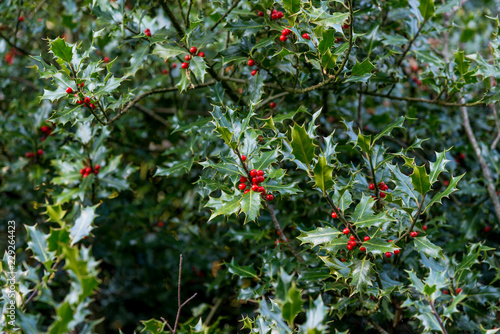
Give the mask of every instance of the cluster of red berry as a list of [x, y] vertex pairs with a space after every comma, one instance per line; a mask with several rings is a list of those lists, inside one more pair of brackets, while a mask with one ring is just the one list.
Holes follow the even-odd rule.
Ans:
[[[272, 20], [276, 20], [280, 19], [284, 17], [284, 13], [280, 11], [278, 11], [275, 9], [272, 10], [271, 18]], [[261, 12], [259, 12], [259, 17], [260, 16], [263, 16], [263, 13]], [[262, 13], [262, 15], [260, 15], [260, 13]]]
[[93, 172], [96, 175], [98, 175], [100, 169], [100, 165], [98, 164], [94, 166], [94, 169], [91, 168], [93, 167], [85, 167], [81, 169], [80, 168], [80, 173], [83, 177], [84, 178], [88, 176], [89, 174]]
[[[25, 155], [26, 158], [34, 158], [35, 156], [35, 152], [26, 152]], [[41, 149], [38, 149], [36, 153], [37, 156], [42, 156], [44, 153], [45, 152]]]
[[[248, 66], [251, 67], [255, 66], [255, 61], [253, 59], [249, 59], [248, 62]], [[254, 76], [257, 74], [259, 69], [257, 67], [256, 69], [252, 70], [251, 75]]]
[[145, 29], [144, 32], [145, 35], [149, 37], [151, 37], [151, 33], [150, 29]]
[[[197, 53], [198, 50], [197, 47], [191, 47], [190, 49], [190, 53], [195, 56], [204, 57], [205, 57], [205, 54], [206, 53], [202, 52]], [[189, 54], [184, 57], [184, 58], [186, 61], [181, 64], [181, 68], [186, 69], [189, 67], [189, 63], [188, 63], [191, 59], [192, 56]], [[173, 66], [174, 64], [171, 66], [175, 67], [177, 66]]]
[[[95, 109], [96, 107], [96, 106], [92, 101], [90, 97], [86, 97], [82, 100], [80, 100], [80, 99], [75, 102], [78, 104], [84, 104], [91, 108], [91, 109]], [[74, 92], [72, 88], [70, 87], [69, 87], [66, 89], [66, 93], [71, 94]], [[79, 84], [76, 85], [79, 86], [81, 88], [85, 87], [83, 82]], [[76, 98], [80, 98], [80, 95], [76, 93], [74, 95]], [[86, 93], [82, 91], [82, 95]]]
[[[257, 170], [253, 169], [250, 172], [251, 184], [248, 190], [247, 185], [250, 181], [249, 179], [243, 176], [240, 177], [238, 188], [239, 190], [244, 191], [244, 195], [251, 191], [258, 192], [268, 201], [272, 201], [275, 197], [271, 194], [266, 195], [266, 191], [264, 187], [259, 185], [265, 181], [264, 172], [263, 170]], [[242, 160], [244, 161], [246, 160], [246, 156], [242, 155]]]
[[[354, 235], [351, 235], [347, 243], [347, 249], [350, 251], [354, 249], [358, 244]], [[343, 230], [343, 234], [348, 235], [350, 234], [350, 229], [346, 226]], [[362, 252], [366, 252], [366, 248], [360, 244], [359, 243], [360, 248], [358, 249]], [[392, 252], [396, 255], [400, 254], [400, 249], [396, 249]], [[388, 258], [392, 257], [392, 253], [390, 252], [386, 252], [385, 255]], [[370, 240], [370, 236], [365, 236], [363, 240], [366, 242]], [[343, 263], [344, 261], [345, 263], [345, 259], [341, 259]], [[388, 240], [389, 243], [393, 240]]]
[[[44, 134], [43, 135], [41, 139], [42, 142], [49, 136], [51, 135], [54, 129], [54, 128], [51, 127], [46, 125], [44, 125], [40, 127], [40, 131]], [[54, 123], [53, 125], [55, 126]]]
[[287, 37], [292, 31], [290, 29], [286, 28], [284, 29], [283, 29], [280, 37], [280, 41], [284, 42], [287, 41], [288, 37]]
[[[386, 196], [386, 195], [385, 191], [389, 190], [389, 187], [384, 183], [386, 182], [382, 181], [378, 184], [378, 189], [380, 190], [379, 195], [381, 198], [385, 198]], [[369, 190], [373, 191], [374, 189], [375, 191], [375, 186], [372, 182], [369, 186]], [[374, 198], [376, 198], [376, 196], [374, 195], [371, 196]]]

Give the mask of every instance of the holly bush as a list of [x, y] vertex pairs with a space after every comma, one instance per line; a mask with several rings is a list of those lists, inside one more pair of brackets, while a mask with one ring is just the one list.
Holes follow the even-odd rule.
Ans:
[[1, 330], [8, 333], [359, 333], [496, 333], [500, 317], [499, 201], [498, 194], [500, 124], [497, 109], [500, 93], [496, 83], [500, 78], [500, 24], [497, 1], [394, 0], [386, 1], [263, 0], [56, 1], [5, 1], [0, 2], [0, 95], [1, 131], [0, 174], [2, 224], [0, 243], [5, 251], [2, 263]]

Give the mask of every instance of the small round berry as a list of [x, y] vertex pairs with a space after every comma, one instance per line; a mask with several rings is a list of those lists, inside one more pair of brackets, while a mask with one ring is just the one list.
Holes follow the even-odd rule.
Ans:
[[23, 17], [22, 15], [18, 17], [18, 21], [21, 22], [23, 22], [25, 18], [24, 19], [24, 15]]
[[394, 252], [395, 255], [397, 255], [401, 252], [400, 251], [399, 249], [395, 249]]
[[271, 109], [274, 109], [276, 107], [276, 103], [275, 102], [271, 102], [269, 106], [270, 106]]
[[26, 158], [30, 158], [34, 157], [34, 153], [32, 152], [26, 152], [25, 155]]
[[242, 161], [246, 161], [247, 157], [245, 155], [241, 155], [241, 159]]
[[262, 170], [258, 170], [257, 172], [257, 176], [263, 176], [264, 175], [264, 171]]
[[280, 37], [280, 41], [284, 42], [287, 41], [287, 36], [285, 35], [281, 35]]
[[254, 76], [259, 72], [256, 70], [252, 70], [251, 75]]
[[375, 186], [372, 182], [369, 186], [369, 190], [372, 190], [372, 192], [375, 188]]
[[88, 174], [90, 174], [92, 172], [92, 168], [90, 167], [86, 167], [85, 169], [85, 173]]
[[274, 12], [271, 16], [272, 21], [273, 20], [277, 20], [278, 19], [278, 15], [275, 13]]
[[348, 250], [352, 250], [354, 247], [350, 244], [348, 244], [347, 247]]
[[264, 16], [264, 14], [261, 10], [260, 12], [259, 10], [258, 15], [260, 17]]
[[346, 235], [350, 233], [349, 227], [348, 229], [347, 227], [343, 229], [343, 234], [347, 234]]
[[159, 222], [157, 223], [158, 227], [163, 227], [164, 225], [164, 223], [163, 222]]
[[291, 30], [287, 28], [286, 28], [282, 30], [282, 35], [288, 36], [291, 32]]
[[447, 290], [443, 290], [442, 293], [448, 295], [449, 293], [449, 291]]
[[259, 188], [260, 187], [256, 184], [253, 184], [251, 188], [252, 191], [257, 192]]
[[262, 193], [265, 194], [266, 192], [265, 188], [263, 186], [259, 186], [257, 191]]
[[335, 218], [336, 220], [337, 216], [336, 212], [332, 212], [332, 213], [331, 215], [334, 220]]
[[413, 239], [414, 238], [417, 236], [417, 232], [413, 231], [410, 233], [410, 235]]
[[37, 152], [38, 155], [41, 156], [45, 153], [44, 152], [42, 149], [39, 149]]
[[248, 61], [248, 66], [254, 66], [255, 64], [254, 60], [250, 59]]
[[162, 71], [163, 74], [168, 74], [168, 70], [164, 69]]
[[275, 14], [277, 14], [278, 18], [279, 19], [284, 17], [284, 13], [280, 11], [279, 11]]
[[198, 50], [196, 46], [195, 48], [194, 46], [190, 48], [191, 55], [192, 54], [196, 54]]
[[259, 179], [257, 176], [252, 178], [252, 183], [255, 184], [259, 184]]
[[250, 171], [250, 176], [253, 177], [257, 176], [257, 170], [253, 169]]
[[176, 68], [177, 67], [177, 63], [173, 63], [172, 66], [172, 68]]
[[99, 170], [95, 169], [94, 172], [95, 175], [98, 175], [99, 174]]
[[44, 131], [44, 133], [49, 131], [49, 127], [44, 125], [45, 126], [41, 126], [40, 129], [43, 133]]
[[183, 58], [187, 61], [190, 61], [191, 60], [191, 56], [189, 55], [187, 55]]
[[388, 252], [386, 252], [385, 255], [388, 259], [389, 258], [392, 256], [392, 253]]
[[460, 294], [463, 290], [461, 288], [457, 288], [456, 291], [457, 294]]
[[272, 201], [274, 198], [275, 197], [271, 194], [269, 194], [266, 196], [266, 200], [268, 201]]
[[380, 192], [380, 196], [381, 198], [385, 198], [386, 197], [386, 193], [382, 192]]
[[491, 227], [489, 226], [485, 226], [484, 228], [484, 232], [489, 233], [491, 231]]
[[95, 109], [97, 107], [92, 103], [89, 104], [89, 105], [91, 109]]
[[151, 33], [150, 29], [145, 29], [144, 32], [145, 35], [149, 37], [151, 37]]
[[388, 243], [392, 242], [392, 239], [390, 239], [387, 241]]
[[446, 180], [443, 182], [446, 187], [449, 186], [449, 182], [450, 181]]
[[186, 69], [189, 67], [189, 64], [185, 62], [184, 61], [181, 65], [181, 68]]
[[302, 35], [302, 38], [309, 40], [310, 38], [309, 34], [305, 33]]
[[240, 178], [240, 183], [244, 183], [248, 181], [248, 179], [246, 177], [242, 176]]
[[244, 183], [240, 183], [238, 186], [238, 187], [240, 190], [244, 190], [246, 188], [246, 184]]
[[89, 104], [91, 100], [89, 97], [85, 97], [84, 99], [84, 103], [87, 104]]
[[346, 260], [347, 259], [341, 258], [341, 262], [345, 262]]
[[423, 225], [422, 229], [425, 231], [427, 231], [428, 228], [427, 225]]
[[83, 176], [83, 178], [85, 178], [90, 174], [88, 173], [84, 173]]
[[258, 176], [257, 179], [258, 183], [261, 183], [265, 181], [265, 177], [263, 176]]
[[83, 169], [80, 169], [79, 173], [83, 175], [85, 172], [85, 168], [81, 168]]
[[69, 86], [66, 90], [66, 93], [70, 94], [73, 93], [73, 89], [70, 87]]
[[251, 191], [250, 189], [246, 189], [244, 192], [244, 194], [246, 194]]
[[106, 56], [106, 57], [103, 58], [103, 60], [106, 64], [107, 63], [110, 61], [110, 58]]
[[355, 241], [355, 236], [353, 235], [351, 235], [350, 238], [351, 241]]
[[205, 57], [205, 53], [204, 52], [200, 52], [199, 51], [198, 56], [204, 58]]
[[351, 243], [352, 247], [356, 247], [357, 246], [357, 242], [355, 241], [351, 241]]
[[369, 241], [370, 239], [370, 237], [369, 236], [365, 236], [364, 239], [364, 241]]
[[364, 247], [360, 247], [360, 251], [365, 252], [366, 252], [366, 248]]
[[99, 170], [101, 166], [98, 164], [93, 167], [97, 170]]

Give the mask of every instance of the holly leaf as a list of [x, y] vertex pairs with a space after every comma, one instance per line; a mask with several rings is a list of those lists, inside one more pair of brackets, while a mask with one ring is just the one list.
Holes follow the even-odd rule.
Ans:
[[297, 186], [298, 182], [294, 182], [290, 184], [280, 185], [282, 184], [265, 184], [265, 189], [266, 189], [268, 193], [275, 192], [277, 192], [284, 196], [289, 195], [293, 195], [303, 191]]
[[257, 74], [253, 76], [248, 81], [248, 92], [250, 101], [252, 105], [254, 105], [258, 103], [261, 99], [263, 92], [264, 85], [264, 81], [262, 76], [258, 74]]
[[338, 229], [331, 227], [319, 227], [314, 230], [310, 231], [302, 231], [298, 239], [302, 241], [301, 245], [307, 243], [312, 244], [312, 247], [314, 247], [321, 244], [330, 243], [340, 235], [342, 234]]
[[[211, 206], [216, 208], [209, 219], [209, 221], [220, 215], [229, 216], [239, 211], [240, 209], [240, 205], [241, 197], [235, 195], [233, 198], [227, 201], [222, 201], [222, 199], [212, 199], [212, 202], [209, 201], [209, 205], [208, 203], [207, 206]], [[230, 196], [224, 193], [226, 196]], [[214, 204], [217, 203], [218, 205]]]
[[259, 192], [250, 191], [242, 196], [241, 203], [241, 210], [245, 215], [245, 219], [244, 223], [255, 221], [259, 213], [261, 206], [261, 197]]
[[224, 264], [228, 269], [229, 273], [234, 274], [232, 275], [237, 275], [243, 278], [254, 278], [258, 279], [257, 273], [256, 272], [252, 266], [240, 266], [235, 262], [233, 257], [230, 263], [225, 262]]
[[405, 117], [403, 116], [399, 118], [398, 119], [398, 120], [394, 122], [389, 125], [376, 136], [375, 137], [373, 141], [374, 144], [377, 140], [378, 140], [384, 136], [390, 136], [391, 132], [396, 128], [404, 128], [403, 123], [404, 125]]
[[328, 165], [326, 159], [324, 155], [319, 157], [319, 158], [314, 168], [314, 178], [316, 186], [321, 189], [324, 195], [326, 194], [327, 190], [329, 190], [333, 185], [332, 175], [334, 168]]
[[80, 215], [76, 220], [74, 224], [70, 229], [71, 245], [72, 246], [81, 240], [85, 237], [89, 235], [93, 227], [92, 224], [96, 216], [95, 211], [98, 205], [93, 206], [84, 208], [82, 207]]
[[415, 245], [419, 252], [421, 252], [428, 256], [435, 258], [440, 258], [445, 259], [441, 248], [433, 244], [424, 236], [425, 237], [420, 237], [414, 238], [414, 241]]
[[144, 331], [149, 331], [153, 334], [163, 333], [164, 328], [166, 324], [162, 321], [160, 321], [155, 319], [152, 319], [148, 320], [144, 320], [140, 322], [145, 326], [141, 331], [141, 333], [146, 332]]
[[276, 162], [276, 160], [278, 156], [278, 149], [276, 149], [272, 151], [263, 152], [258, 158], [254, 159], [253, 166], [254, 169], [259, 170], [265, 170], [271, 163]]
[[426, 20], [430, 18], [434, 15], [434, 0], [420, 0], [420, 4], [419, 9], [424, 19]]
[[[356, 288], [357, 291], [362, 291], [366, 291], [367, 287], [372, 285], [370, 277], [371, 272], [373, 264], [369, 261], [367, 257], [365, 257], [361, 260], [353, 260], [351, 267], [350, 265], [352, 279], [350, 285]], [[356, 291], [352, 290], [351, 294], [354, 294]]]
[[190, 69], [198, 79], [200, 79], [202, 83], [204, 82], [204, 78], [206, 73], [206, 70], [208, 67], [203, 57], [195, 56], [191, 59], [190, 65]]
[[388, 242], [385, 240], [378, 238], [371, 238], [370, 240], [366, 241], [363, 242], [363, 246], [365, 247], [367, 252], [377, 255], [383, 255], [388, 252], [392, 252], [397, 249], [400, 249], [396, 246], [395, 246], [394, 242]]
[[458, 182], [465, 174], [465, 173], [461, 175], [456, 177], [451, 176], [448, 187], [442, 192], [439, 192], [436, 194], [434, 196], [424, 209], [422, 213], [423, 213], [433, 205], [436, 203], [442, 204], [441, 200], [446, 197], [447, 198], [448, 198], [450, 194], [458, 190], [456, 186]]
[[392, 221], [396, 220], [388, 215], [387, 212], [382, 212], [376, 215], [374, 213], [372, 209], [375, 201], [371, 196], [367, 196], [364, 194], [362, 194], [362, 198], [356, 207], [351, 217], [353, 224], [359, 227], [368, 227], [377, 225], [377, 226], [385, 222]]
[[52, 265], [55, 252], [50, 252], [48, 249], [48, 245], [47, 243], [48, 235], [43, 234], [38, 228], [36, 224], [33, 226], [24, 225], [27, 231], [28, 242], [28, 247], [33, 253], [33, 257], [38, 261], [44, 265], [47, 270], [50, 270]]
[[410, 176], [415, 189], [418, 192], [423, 196], [425, 194], [431, 189], [431, 184], [429, 176], [426, 171], [425, 166], [426, 165], [418, 166], [414, 165], [413, 168], [413, 172]]
[[302, 310], [303, 301], [301, 297], [301, 290], [297, 289], [294, 282], [289, 290], [286, 299], [285, 303], [283, 304], [282, 311], [283, 318], [288, 322], [290, 326], [293, 326], [295, 317], [299, 314]]
[[298, 160], [306, 165], [309, 170], [309, 166], [313, 159], [316, 145], [315, 145], [313, 140], [307, 133], [304, 126], [298, 126], [296, 123], [292, 129], [292, 133], [291, 135], [292, 139], [291, 144], [292, 149], [292, 153], [295, 157]]
[[162, 45], [156, 45], [156, 46], [152, 53], [160, 57], [165, 61], [169, 59], [170, 58], [186, 53], [187, 51], [181, 47], [170, 45], [160, 46]]
[[68, 45], [64, 39], [58, 37], [57, 39], [53, 40], [49, 40], [49, 48], [52, 53], [57, 57], [69, 63], [72, 60], [73, 56], [73, 51], [72, 46]]
[[447, 151], [444, 151], [439, 153], [435, 151], [436, 155], [436, 159], [434, 162], [430, 162], [430, 181], [431, 185], [435, 183], [441, 173], [446, 171], [445, 167], [446, 165], [450, 160], [446, 160], [446, 156], [445, 155]]
[[294, 14], [298, 12], [301, 8], [301, 0], [283, 0], [283, 4], [285, 9], [286, 9], [287, 13]]

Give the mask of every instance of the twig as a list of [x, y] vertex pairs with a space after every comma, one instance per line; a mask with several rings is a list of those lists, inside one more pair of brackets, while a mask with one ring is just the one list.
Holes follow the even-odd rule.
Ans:
[[212, 31], [222, 22], [241, 1], [242, 0], [235, 0], [233, 4], [224, 15], [220, 18], [219, 19], [210, 29]]
[[204, 322], [204, 325], [207, 326], [210, 322], [216, 311], [221, 304], [223, 299], [224, 298], [219, 297], [217, 300], [217, 301], [206, 318]]
[[412, 223], [409, 229], [408, 229], [393, 243], [396, 244], [403, 239], [409, 234], [410, 234], [419, 218], [425, 198], [425, 194], [424, 194], [418, 206], [417, 211], [415, 215], [412, 219]]
[[176, 18], [168, 6], [167, 0], [162, 0], [161, 3], [162, 7], [166, 14], [169, 18], [180, 37], [183, 38], [185, 34]]
[[264, 100], [254, 109], [257, 110], [263, 107], [273, 100], [286, 95], [291, 94], [288, 92], [281, 92], [281, 93], [274, 95], [270, 97], [265, 100]]
[[444, 334], [448, 334], [444, 325], [441, 318], [440, 317], [435, 308], [434, 303], [430, 300], [428, 300], [428, 302], [431, 307], [433, 314], [436, 318]]
[[193, 0], [190, 0], [189, 2], [188, 9], [186, 15], [185, 21], [186, 25], [186, 29], [189, 29], [190, 24], [190, 20], [189, 17], [191, 9], [193, 4]]
[[379, 333], [384, 334], [390, 334], [386, 331], [379, 325], [370, 319], [368, 317], [367, 320], [378, 332], [379, 330]]
[[326, 194], [324, 194], [324, 196], [331, 207], [336, 214], [337, 216], [350, 231], [355, 237], [359, 244], [360, 244], [362, 243], [362, 239], [358, 236], [356, 232], [352, 226], [352, 224], [347, 221], [342, 213], [336, 206], [330, 196]]
[[138, 104], [134, 106], [135, 107], [153, 118], [161, 123], [165, 126], [168, 127], [169, 125], [169, 123], [164, 119], [152, 110], [142, 105]]
[[490, 146], [491, 151], [492, 150], [495, 149], [497, 144], [500, 139], [500, 126], [498, 118], [498, 116], [495, 104], [490, 104], [489, 106], [494, 116], [496, 131], [497, 129], [497, 133], [495, 137]]
[[374, 96], [397, 100], [413, 102], [421, 102], [425, 103], [434, 104], [450, 107], [468, 107], [480, 105], [484, 105], [485, 103], [481, 101], [471, 102], [473, 103], [467, 103], [461, 102], [461, 103], [441, 101], [436, 100], [432, 100], [420, 98], [405, 97], [395, 96], [387, 94], [380, 94], [378, 93], [365, 91], [364, 94]]
[[461, 107], [460, 110], [463, 122], [463, 126], [468, 138], [471, 144], [475, 154], [480, 164], [482, 173], [487, 187], [488, 193], [493, 203], [494, 209], [498, 220], [500, 223], [500, 202], [497, 195], [494, 183], [490, 169], [487, 164], [481, 152], [481, 150], [475, 136], [470, 123], [467, 108], [465, 107]]
[[363, 126], [362, 123], [362, 109], [363, 93], [362, 89], [364, 84], [360, 83], [360, 88], [358, 92], [359, 95], [358, 100], [357, 120], [359, 130], [360, 128], [361, 130]]

